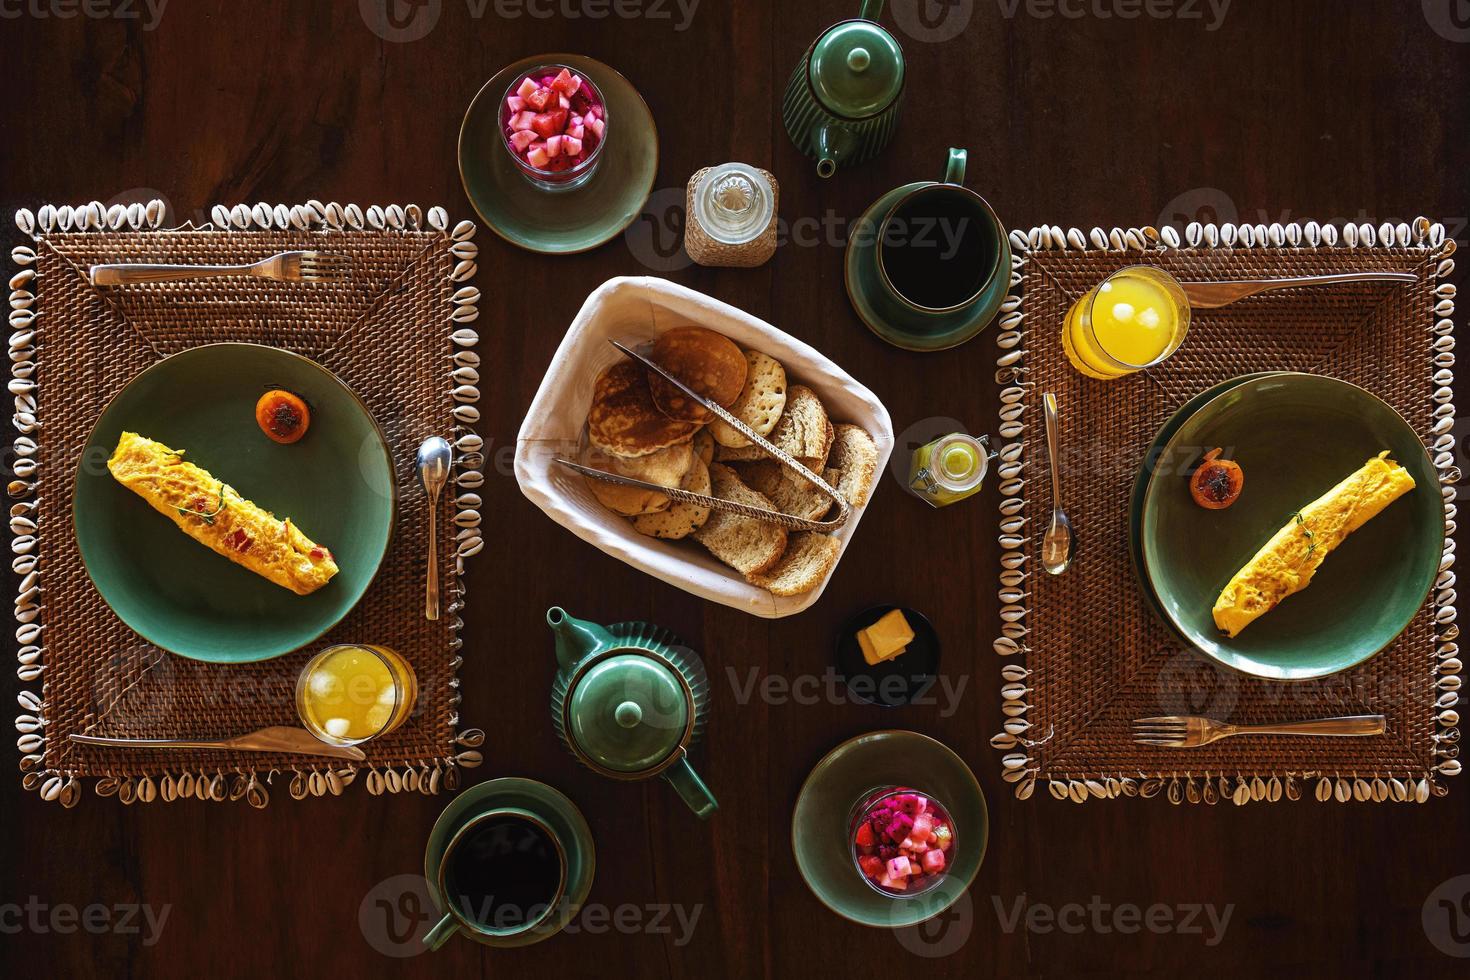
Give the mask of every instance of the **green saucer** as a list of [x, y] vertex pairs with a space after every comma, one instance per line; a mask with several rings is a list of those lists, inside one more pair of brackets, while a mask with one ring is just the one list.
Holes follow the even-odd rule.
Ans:
[[[1255, 676], [1278, 680], [1302, 680], [1325, 676], [1360, 664], [1392, 642], [1411, 622], [1424, 603], [1438, 571], [1445, 530], [1438, 475], [1415, 431], [1389, 405], [1357, 386], [1327, 377], [1285, 372], [1247, 380], [1216, 396], [1183, 422], [1166, 445], [1145, 491], [1141, 525], [1144, 569], [1167, 618], [1189, 643], [1222, 665]], [[1214, 626], [1211, 610], [1221, 588], [1292, 515], [1385, 449], [1409, 471], [1417, 486], [1347, 538], [1323, 563], [1308, 588], [1288, 597], [1233, 638], [1224, 637]], [[1201, 451], [1218, 446], [1242, 466], [1245, 482], [1239, 500], [1227, 510], [1210, 511], [1193, 504], [1184, 473]]]
[[[799, 793], [792, 819], [792, 842], [799, 872], [816, 897], [836, 914], [862, 925], [894, 929], [915, 925], [947, 909], [959, 899], [978, 873], [988, 841], [988, 813], [983, 793], [971, 770], [959, 756], [937, 740], [911, 731], [885, 730], [854, 737], [832, 749], [810, 772]], [[848, 824], [854, 804], [873, 789], [889, 785], [909, 786], [942, 802], [953, 818], [956, 855], [945, 880], [914, 897], [888, 897], [869, 885], [854, 863]]]
[[[641, 213], [654, 182], [658, 160], [658, 138], [652, 115], [638, 92], [619, 72], [592, 58], [574, 54], [546, 54], [523, 59], [506, 67], [481, 87], [466, 112], [458, 139], [458, 161], [466, 196], [489, 228], [510, 243], [537, 253], [568, 254], [589, 250], [620, 234]], [[550, 63], [565, 65], [591, 79], [605, 100], [608, 116], [607, 138], [597, 168], [585, 184], [570, 190], [548, 191], [532, 185], [521, 173], [505, 145], [500, 130], [500, 102], [517, 75]]]
[[[932, 352], [956, 347], [977, 336], [993, 321], [1009, 290], [1012, 258], [1008, 238], [1001, 236], [999, 264], [990, 284], [973, 302], [956, 312], [945, 314], [924, 314], [911, 309], [883, 291], [877, 268], [877, 235], [854, 233], [849, 239], [845, 255], [845, 286], [851, 304], [861, 320], [879, 338], [902, 349], [919, 352]], [[933, 182], [921, 181], [897, 187], [882, 196], [870, 206], [855, 225], [854, 229], [877, 229], [888, 212], [901, 197]]]
[[1150, 445], [1139, 466], [1130, 498], [1129, 521], [1129, 552], [1136, 581], [1147, 605], [1172, 632], [1173, 626], [1148, 581], [1144, 567], [1142, 544], [1142, 520], [1144, 496], [1150, 478], [1162, 451], [1179, 427], [1200, 408], [1222, 393], [1248, 380], [1283, 372], [1263, 372], [1239, 376], [1216, 385], [1195, 396], [1178, 409], [1163, 425]]
[[[385, 439], [365, 405], [333, 373], [301, 355], [261, 345], [225, 343], [192, 348], [161, 360], [131, 380], [103, 411], [87, 441], [75, 478], [73, 518], [79, 550], [86, 570], [103, 599], [126, 625], [152, 644], [188, 658], [213, 663], [240, 663], [268, 659], [296, 650], [323, 635], [353, 608], [374, 579], [392, 536], [396, 497], [393, 463]], [[331, 551], [341, 570], [329, 583], [307, 596], [296, 595], [191, 539], [139, 496], [113, 479], [106, 465], [123, 431], [131, 431], [187, 453], [188, 459], [277, 517], [291, 519], [304, 533]], [[260, 430], [253, 415], [257, 399], [271, 387], [294, 391], [311, 406], [311, 422], [303, 439], [291, 445], [276, 444]]]
[[477, 784], [460, 792], [441, 813], [430, 834], [425, 854], [424, 871], [430, 896], [442, 914], [445, 903], [438, 889], [439, 866], [447, 844], [457, 828], [478, 813], [501, 807], [515, 807], [539, 816], [566, 844], [568, 866], [564, 899], [558, 904], [557, 911], [535, 927], [516, 934], [499, 936], [461, 931], [462, 935], [491, 947], [506, 948], [526, 946], [545, 940], [563, 929], [578, 914], [590, 891], [595, 873], [595, 847], [590, 828], [578, 807], [562, 793], [549, 785], [526, 778], [504, 777]]

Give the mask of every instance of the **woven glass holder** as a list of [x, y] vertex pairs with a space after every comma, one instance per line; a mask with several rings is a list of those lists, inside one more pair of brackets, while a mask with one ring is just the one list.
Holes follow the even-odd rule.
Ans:
[[693, 173], [686, 187], [685, 251], [696, 264], [713, 267], [757, 267], [768, 261], [774, 253], [777, 245], [777, 216], [779, 212], [779, 186], [773, 174], [766, 170], [757, 168], [771, 185], [773, 202], [772, 218], [764, 232], [755, 240], [740, 244], [729, 244], [717, 241], [704, 232], [695, 215], [694, 193], [700, 181], [712, 168], [707, 167]]

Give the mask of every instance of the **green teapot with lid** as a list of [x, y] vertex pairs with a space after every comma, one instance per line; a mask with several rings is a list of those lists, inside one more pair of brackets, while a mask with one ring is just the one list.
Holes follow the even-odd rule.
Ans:
[[840, 167], [848, 167], [872, 158], [887, 145], [897, 125], [905, 78], [905, 64], [902, 50], [893, 36], [875, 21], [882, 12], [883, 0], [863, 0], [858, 17], [835, 24], [822, 33], [810, 46], [790, 78], [783, 100], [783, 120], [790, 138], [803, 153], [817, 160], [817, 174], [826, 179]]
[[572, 617], [559, 607], [550, 608], [545, 619], [555, 635], [555, 651], [559, 667], [552, 690], [552, 718], [560, 740], [578, 760], [593, 771], [619, 780], [640, 780], [659, 776], [671, 784], [696, 815], [705, 820], [719, 808], [716, 799], [687, 760], [688, 747], [701, 735], [710, 706], [708, 680], [702, 662], [670, 632], [652, 624], [632, 622], [605, 627]]

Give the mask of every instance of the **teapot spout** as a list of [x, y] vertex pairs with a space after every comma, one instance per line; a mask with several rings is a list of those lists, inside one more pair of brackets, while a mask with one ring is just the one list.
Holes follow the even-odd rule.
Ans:
[[829, 123], [821, 127], [817, 132], [816, 143], [818, 161], [817, 166], [818, 176], [825, 179], [831, 177], [836, 171], [838, 162], [849, 153], [852, 147], [853, 139], [848, 131], [836, 124]]
[[547, 611], [546, 622], [555, 635], [555, 652], [560, 668], [570, 671], [584, 656], [613, 644], [613, 636], [602, 626], [572, 617], [562, 608], [553, 606]]

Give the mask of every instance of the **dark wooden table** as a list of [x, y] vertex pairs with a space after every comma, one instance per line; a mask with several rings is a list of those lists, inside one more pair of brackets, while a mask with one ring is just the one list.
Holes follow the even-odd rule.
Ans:
[[[999, 728], [994, 496], [934, 513], [885, 481], [827, 594], [805, 615], [772, 623], [701, 602], [602, 555], [545, 519], [520, 495], [508, 464], [517, 427], [554, 349], [586, 293], [610, 276], [655, 271], [751, 311], [827, 352], [886, 401], [898, 430], [931, 416], [952, 416], [973, 432], [994, 428], [993, 338], [933, 357], [896, 352], [863, 330], [842, 293], [844, 227], [886, 188], [939, 174], [947, 145], [970, 148], [970, 179], [1011, 226], [1153, 224], [1174, 220], [1441, 219], [1464, 244], [1470, 164], [1470, 29], [1456, 0], [1353, 5], [1242, 0], [1219, 11], [1201, 0], [891, 3], [911, 72], [905, 118], [893, 144], [878, 161], [822, 183], [786, 139], [777, 115], [781, 88], [804, 47], [825, 25], [855, 13], [857, 1], [698, 3], [691, 18], [670, 2], [414, 0], [397, 41], [377, 36], [355, 2], [169, 3], [159, 19], [140, 1], [81, 8], [69, 0], [0, 3], [0, 196], [5, 206], [162, 196], [179, 222], [223, 201], [420, 202], [472, 217], [455, 169], [460, 114], [483, 81], [507, 62], [537, 51], [581, 50], [623, 70], [647, 97], [662, 133], [654, 210], [627, 236], [585, 255], [552, 259], [521, 252], [481, 230], [482, 355], [489, 368], [482, 428], [494, 465], [484, 490], [489, 546], [470, 566], [463, 716], [492, 733], [479, 779], [517, 773], [554, 782], [585, 808], [599, 844], [592, 898], [610, 917], [528, 950], [494, 953], [460, 940], [434, 956], [390, 959], [416, 908], [393, 876], [416, 873], [441, 798], [345, 796], [294, 803], [281, 792], [267, 810], [192, 803], [126, 807], [91, 794], [68, 812], [20, 789], [15, 769], [0, 796], [0, 973], [15, 976], [491, 975], [510, 976], [899, 975], [936, 969], [968, 975], [1322, 976], [1451, 975], [1462, 966], [1431, 944], [1420, 914], [1438, 884], [1470, 870], [1470, 784], [1426, 806], [1073, 804], [1014, 800], [986, 739]], [[792, 803], [807, 769], [839, 740], [890, 725], [941, 737], [971, 763], [990, 799], [993, 837], [966, 911], [928, 938], [862, 929], [827, 912], [800, 882], [789, 846]], [[553, 603], [593, 620], [650, 619], [674, 629], [704, 654], [714, 679], [713, 725], [695, 758], [724, 806], [714, 821], [698, 823], [665, 786], [608, 783], [580, 768], [554, 741], [546, 710], [554, 662], [542, 612]], [[968, 683], [954, 713], [761, 697], [762, 683], [822, 674], [838, 624], [859, 608], [890, 600], [926, 609], [946, 641], [946, 671]], [[751, 272], [682, 267], [671, 228], [690, 172], [732, 158], [772, 167], [791, 237], [768, 266]], [[1154, 905], [1232, 907], [1225, 932], [1120, 927], [1113, 909]], [[142, 902], [169, 915], [156, 936], [141, 917], [94, 936], [64, 910]], [[1012, 921], [1018, 901], [1035, 907], [1032, 929]]]

